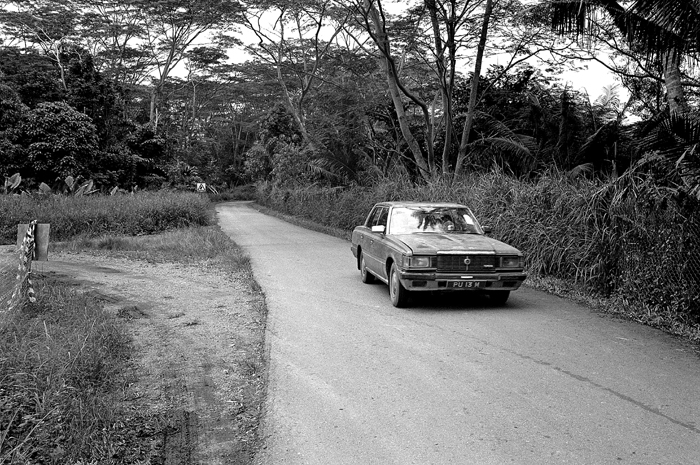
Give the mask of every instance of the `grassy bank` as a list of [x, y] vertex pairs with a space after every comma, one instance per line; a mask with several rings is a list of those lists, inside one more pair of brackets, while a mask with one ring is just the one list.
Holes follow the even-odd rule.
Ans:
[[164, 191], [162, 192], [144, 192], [133, 195], [97, 196], [84, 196], [80, 197], [45, 195], [0, 196], [0, 243], [11, 244], [16, 240], [17, 224], [26, 223], [34, 219], [51, 225], [51, 241], [64, 241], [79, 236], [92, 237], [107, 234], [134, 236], [148, 234], [153, 234], [170, 229], [210, 224], [209, 201], [208, 197], [196, 194]]
[[497, 173], [470, 176], [453, 185], [440, 181], [420, 186], [404, 181], [386, 181], [371, 187], [290, 190], [261, 185], [258, 190], [258, 201], [269, 208], [346, 232], [363, 222], [373, 203], [388, 200], [444, 201], [459, 202], [470, 206], [482, 223], [493, 227], [493, 236], [525, 251], [531, 281], [541, 283], [548, 289], [561, 288], [594, 299], [604, 297], [609, 304], [606, 309], [700, 342], [700, 217], [690, 217], [671, 201], [639, 197], [631, 185], [580, 178], [573, 180], [557, 173], [541, 176], [537, 181], [523, 181]]

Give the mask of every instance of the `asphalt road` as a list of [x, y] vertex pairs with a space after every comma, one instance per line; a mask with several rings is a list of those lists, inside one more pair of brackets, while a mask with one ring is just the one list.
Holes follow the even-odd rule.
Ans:
[[565, 300], [526, 288], [514, 292], [505, 308], [492, 308], [470, 298], [420, 298], [408, 309], [393, 308], [385, 284], [363, 285], [347, 241], [291, 225], [258, 212], [245, 203], [227, 203], [216, 207], [221, 228], [250, 255], [256, 279], [266, 294], [269, 309], [267, 339], [270, 361], [268, 395], [263, 426], [265, 446], [256, 460], [260, 464], [566, 464], [700, 464], [700, 358], [685, 343], [652, 328], [607, 317]]

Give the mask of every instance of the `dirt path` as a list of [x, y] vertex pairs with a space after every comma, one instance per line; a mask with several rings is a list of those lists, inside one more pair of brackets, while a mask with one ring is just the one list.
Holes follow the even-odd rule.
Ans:
[[107, 310], [124, 319], [135, 343], [134, 366], [135, 383], [127, 389], [128, 400], [136, 407], [167, 418], [167, 423], [160, 428], [160, 450], [155, 453], [167, 464], [185, 464], [196, 463], [219, 464], [249, 463], [255, 451], [256, 431], [263, 386], [263, 302], [260, 294], [250, 289], [250, 281], [244, 276], [226, 275], [213, 266], [145, 262], [101, 254], [52, 253], [48, 262], [34, 262], [33, 271], [40, 276], [72, 284], [102, 300]]

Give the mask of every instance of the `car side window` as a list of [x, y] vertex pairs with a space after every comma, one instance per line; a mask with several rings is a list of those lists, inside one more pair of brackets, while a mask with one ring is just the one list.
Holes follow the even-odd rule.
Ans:
[[388, 209], [387, 207], [383, 207], [381, 208], [380, 208], [376, 219], [376, 223], [372, 225], [383, 226], [387, 227], [388, 217]]
[[379, 207], [374, 207], [369, 214], [365, 223], [365, 226], [371, 228], [375, 223], [376, 222], [376, 218], [380, 209]]

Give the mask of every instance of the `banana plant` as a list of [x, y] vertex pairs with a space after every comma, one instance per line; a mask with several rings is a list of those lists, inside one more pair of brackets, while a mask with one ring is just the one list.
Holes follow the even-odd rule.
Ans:
[[89, 180], [84, 183], [75, 191], [74, 196], [78, 196], [89, 195], [98, 191], [96, 190], [98, 189], [94, 189], [94, 184], [92, 180]]
[[4, 194], [12, 193], [21, 183], [22, 179], [19, 173], [15, 173], [15, 174], [9, 177], [5, 177], [4, 188]]

